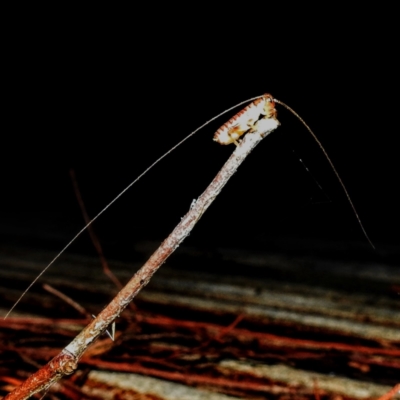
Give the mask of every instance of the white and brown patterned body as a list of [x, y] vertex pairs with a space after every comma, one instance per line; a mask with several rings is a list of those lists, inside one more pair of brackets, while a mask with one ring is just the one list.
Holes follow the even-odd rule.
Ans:
[[253, 132], [257, 130], [257, 122], [261, 119], [276, 118], [277, 114], [274, 99], [270, 94], [264, 94], [262, 97], [258, 98], [234, 116], [217, 130], [214, 136], [214, 141], [224, 145], [232, 143], [237, 143], [237, 140], [243, 135], [248, 132]]

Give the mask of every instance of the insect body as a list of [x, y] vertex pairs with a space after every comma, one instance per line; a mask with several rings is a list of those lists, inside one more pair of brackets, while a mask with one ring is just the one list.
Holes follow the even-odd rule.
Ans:
[[259, 97], [238, 113], [218, 129], [214, 136], [214, 141], [224, 145], [232, 143], [238, 144], [237, 142], [238, 138], [248, 132], [255, 132], [257, 129], [257, 123], [260, 119], [267, 118], [272, 118], [276, 119], [277, 115], [274, 98], [269, 94], [264, 94], [263, 96]]

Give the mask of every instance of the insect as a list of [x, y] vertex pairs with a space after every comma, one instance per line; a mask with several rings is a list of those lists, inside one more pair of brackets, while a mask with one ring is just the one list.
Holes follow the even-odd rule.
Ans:
[[225, 145], [232, 143], [238, 144], [237, 139], [246, 133], [257, 131], [257, 122], [262, 118], [276, 118], [277, 114], [274, 98], [269, 94], [265, 94], [255, 100], [229, 120], [217, 130], [214, 136], [214, 140], [220, 144]]
[[275, 104], [280, 104], [296, 116], [303, 124], [312, 136], [324, 154], [335, 174], [347, 198], [360, 227], [365, 237], [373, 249], [376, 249], [368, 236], [349, 194], [333, 163], [321, 143], [311, 129], [299, 115], [294, 110], [284, 103], [269, 94], [265, 94], [241, 102], [219, 114], [207, 121], [179, 142], [155, 161], [141, 174], [122, 191], [108, 204], [87, 224], [77, 233], [47, 266], [42, 271], [26, 289], [8, 312], [4, 318], [5, 320], [23, 297], [36, 282], [79, 236], [129, 189], [151, 169], [174, 150], [200, 130], [211, 122], [228, 112], [241, 105], [251, 101], [247, 106], [228, 121], [217, 130], [214, 136], [214, 140], [220, 144], [225, 145], [233, 143], [239, 145], [238, 139], [245, 134], [258, 132], [261, 124], [266, 122], [270, 119], [276, 119], [277, 115]]

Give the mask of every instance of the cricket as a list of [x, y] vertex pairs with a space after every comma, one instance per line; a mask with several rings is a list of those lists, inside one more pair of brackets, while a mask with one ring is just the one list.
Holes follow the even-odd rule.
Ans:
[[86, 349], [112, 325], [112, 340], [114, 336], [114, 321], [122, 312], [143, 287], [147, 285], [154, 274], [166, 260], [190, 233], [198, 221], [224, 187], [227, 182], [244, 160], [258, 143], [280, 125], [277, 116], [276, 104], [281, 105], [295, 115], [307, 129], [321, 149], [339, 181], [362, 231], [369, 244], [374, 247], [365, 230], [355, 207], [343, 182], [324, 148], [313, 132], [301, 117], [287, 105], [269, 94], [265, 94], [242, 102], [224, 111], [206, 122], [187, 136], [154, 162], [122, 191], [74, 236], [71, 240], [41, 272], [32, 282], [10, 309], [5, 317], [6, 319], [28, 291], [72, 243], [97, 219], [129, 189], [151, 169], [163, 159], [202, 128], [217, 118], [239, 106], [251, 102], [246, 107], [231, 118], [217, 130], [213, 140], [222, 145], [236, 144], [235, 150], [207, 188], [192, 204], [189, 210], [170, 234], [148, 260], [133, 276], [117, 295], [96, 317], [92, 315], [94, 319], [57, 355], [12, 392], [4, 398], [8, 400], [26, 398], [39, 391], [46, 390], [65, 375], [70, 375], [77, 369], [79, 361]]
[[78, 232], [32, 282], [13, 305], [3, 319], [7, 318], [29, 290], [80, 235], [140, 179], [145, 175], [157, 164], [173, 151], [204, 127], [221, 116], [241, 105], [250, 102], [247, 106], [231, 118], [225, 123], [215, 132], [213, 140], [222, 145], [234, 144], [238, 147], [240, 138], [249, 133], [255, 133], [259, 131], [261, 126], [264, 122], [272, 119], [276, 120], [277, 112], [275, 105], [278, 104], [285, 108], [298, 118], [308, 131], [316, 142], [323, 153], [336, 176], [346, 196], [364, 236], [372, 248], [376, 248], [370, 239], [364, 227], [347, 189], [335, 167], [322, 144], [312, 130], [300, 116], [290, 107], [283, 102], [275, 98], [270, 94], [263, 94], [263, 95], [248, 99], [229, 108], [207, 121], [188, 135], [155, 161], [110, 202], [87, 224]]

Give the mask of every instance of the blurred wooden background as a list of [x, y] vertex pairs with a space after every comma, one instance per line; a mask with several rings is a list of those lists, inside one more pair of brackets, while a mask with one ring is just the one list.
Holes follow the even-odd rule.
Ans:
[[[208, 249], [182, 246], [139, 295], [131, 308], [126, 310], [117, 322], [115, 343], [105, 336], [90, 348], [82, 360], [77, 373], [51, 388], [48, 395], [54, 398], [95, 399], [125, 398], [148, 399], [295, 399], [339, 398], [348, 399], [378, 398], [400, 382], [400, 270], [396, 264], [396, 248], [386, 248], [386, 263], [358, 259], [348, 248], [320, 242], [316, 256], [280, 251], [279, 246], [293, 249], [295, 245], [288, 240], [267, 253], [257, 250], [220, 248]], [[7, 320], [1, 320], [0, 341], [1, 354], [0, 385], [2, 395], [60, 351], [82, 329], [87, 319], [65, 301], [43, 289], [45, 283], [60, 291], [81, 305], [88, 314], [97, 314], [116, 293], [116, 288], [103, 272], [98, 259], [74, 255], [64, 255], [29, 292]], [[0, 302], [2, 315], [55, 254], [25, 247], [7, 245], [0, 248]], [[132, 264], [110, 261], [110, 268], [122, 282], [126, 282], [158, 244], [153, 242], [136, 243], [132, 250], [138, 261]]]

